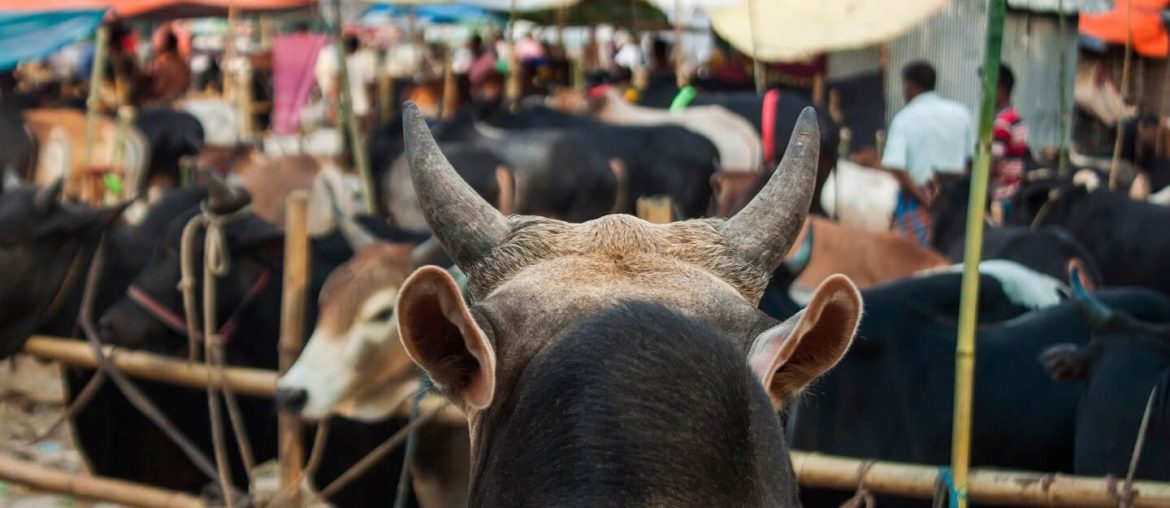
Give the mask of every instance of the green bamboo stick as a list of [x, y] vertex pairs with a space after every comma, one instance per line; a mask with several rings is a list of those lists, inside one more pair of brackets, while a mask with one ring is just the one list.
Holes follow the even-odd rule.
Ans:
[[978, 145], [973, 168], [966, 229], [966, 240], [956, 355], [954, 413], [951, 466], [954, 478], [954, 492], [951, 498], [957, 500], [957, 508], [966, 508], [971, 442], [972, 407], [974, 386], [975, 339], [979, 283], [979, 267], [983, 236], [983, 229], [991, 154], [992, 136], [1001, 52], [1006, 0], [989, 0], [988, 9], [985, 58], [983, 68], [983, 87], [978, 129]]

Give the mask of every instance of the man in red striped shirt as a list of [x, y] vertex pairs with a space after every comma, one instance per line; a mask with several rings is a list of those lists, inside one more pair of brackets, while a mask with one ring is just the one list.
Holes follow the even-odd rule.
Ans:
[[1014, 85], [1014, 76], [1010, 68], [1005, 65], [1000, 66], [996, 100], [997, 112], [994, 124], [992, 152], [992, 173], [991, 178], [992, 198], [997, 201], [1006, 201], [1017, 192], [1024, 172], [1025, 161], [1029, 155], [1027, 140], [1027, 128], [1019, 113], [1011, 102], [1011, 95]]

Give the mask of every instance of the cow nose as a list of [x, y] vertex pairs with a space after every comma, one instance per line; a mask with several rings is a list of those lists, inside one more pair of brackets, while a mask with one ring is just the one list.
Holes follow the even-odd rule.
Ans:
[[282, 410], [297, 413], [302, 411], [308, 399], [308, 393], [305, 389], [299, 388], [277, 388], [274, 396], [277, 406]]

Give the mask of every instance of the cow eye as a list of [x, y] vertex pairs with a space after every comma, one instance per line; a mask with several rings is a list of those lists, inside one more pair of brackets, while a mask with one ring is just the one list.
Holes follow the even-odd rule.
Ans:
[[387, 321], [393, 318], [394, 314], [394, 308], [390, 307], [382, 310], [376, 314], [372, 317], [372, 321], [380, 322]]

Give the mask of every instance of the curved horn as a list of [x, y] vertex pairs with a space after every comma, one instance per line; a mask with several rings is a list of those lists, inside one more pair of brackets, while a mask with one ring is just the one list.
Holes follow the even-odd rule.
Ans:
[[812, 107], [806, 107], [799, 116], [784, 155], [775, 172], [765, 186], [751, 202], [722, 226], [721, 232], [737, 248], [743, 258], [771, 274], [783, 259], [796, 237], [809, 210], [816, 179], [820, 140], [818, 118]]
[[499, 244], [509, 232], [507, 218], [477, 194], [455, 171], [440, 150], [416, 105], [412, 102], [406, 102], [403, 114], [405, 144], [412, 182], [421, 208], [428, 224], [439, 241], [457, 264], [467, 270], [480, 258]]
[[58, 205], [58, 201], [63, 189], [64, 180], [63, 177], [58, 177], [49, 185], [38, 190], [34, 196], [34, 210], [39, 214], [44, 214], [50, 212]]
[[1114, 312], [1103, 302], [1098, 298], [1088, 293], [1082, 282], [1078, 268], [1074, 266], [1069, 269], [1070, 274], [1069, 277], [1070, 289], [1074, 300], [1085, 313], [1090, 322], [1101, 324], [1106, 322], [1113, 318]]
[[376, 242], [376, 239], [364, 228], [354, 220], [347, 218], [341, 218], [338, 225], [342, 235], [351, 249], [355, 252], [363, 248]]

